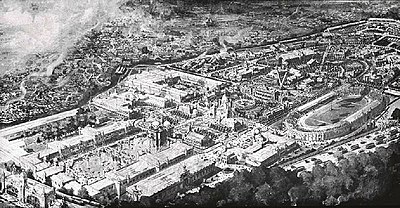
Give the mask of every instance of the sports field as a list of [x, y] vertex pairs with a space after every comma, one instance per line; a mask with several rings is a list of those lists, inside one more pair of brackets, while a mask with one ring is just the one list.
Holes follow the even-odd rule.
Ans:
[[335, 100], [328, 104], [324, 106], [313, 111], [311, 116], [310, 116], [305, 120], [305, 124], [309, 126], [324, 126], [333, 124], [337, 123], [342, 120], [353, 114], [359, 110], [366, 105], [368, 101], [364, 98], [360, 96], [345, 97], [347, 98]]

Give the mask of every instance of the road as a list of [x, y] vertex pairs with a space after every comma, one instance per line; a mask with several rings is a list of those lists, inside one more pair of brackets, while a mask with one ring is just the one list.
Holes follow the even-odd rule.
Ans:
[[341, 140], [332, 145], [327, 146], [320, 150], [317, 150], [313, 152], [303, 155], [290, 161], [285, 162], [281, 164], [277, 164], [281, 167], [289, 166], [293, 164], [306, 159], [314, 156], [320, 154], [324, 153], [334, 148], [346, 143], [357, 139], [372, 133], [373, 132], [377, 130], [377, 129], [370, 130], [366, 132], [356, 135], [357, 134], [361, 131], [358, 131], [363, 128], [361, 126], [361, 128], [351, 134], [348, 135], [344, 137], [345, 138]]

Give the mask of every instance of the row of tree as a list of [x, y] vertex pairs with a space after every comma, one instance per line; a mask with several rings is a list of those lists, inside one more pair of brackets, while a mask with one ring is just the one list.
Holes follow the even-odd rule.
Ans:
[[372, 153], [348, 153], [345, 158], [341, 155], [337, 155], [338, 163], [328, 162], [314, 166], [311, 172], [305, 171], [300, 172], [286, 171], [279, 167], [266, 168], [262, 167], [255, 168], [250, 172], [246, 171], [242, 172], [234, 172], [236, 176], [214, 189], [205, 187], [195, 194], [187, 194], [182, 198], [178, 198], [173, 202], [169, 202], [178, 205], [199, 205], [203, 206], [242, 205], [327, 205], [337, 205], [349, 201], [368, 201], [373, 199], [388, 191], [392, 183], [396, 178], [400, 162], [400, 147], [397, 143], [392, 145], [388, 148], [378, 147], [376, 152]]

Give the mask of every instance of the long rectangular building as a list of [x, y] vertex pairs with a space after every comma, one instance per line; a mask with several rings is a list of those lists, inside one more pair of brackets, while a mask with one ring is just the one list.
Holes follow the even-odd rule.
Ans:
[[125, 193], [127, 187], [156, 173], [191, 156], [193, 153], [193, 148], [185, 144], [181, 143], [173, 143], [169, 148], [159, 152], [151, 154], [147, 154], [140, 156], [136, 162], [130, 165], [114, 171], [106, 173], [106, 178], [94, 183], [87, 186], [89, 193], [93, 196], [106, 193], [113, 194], [121, 195]]
[[297, 111], [302, 112], [306, 111], [314, 106], [331, 98], [335, 96], [336, 94], [335, 92], [331, 92], [329, 93], [324, 95], [316, 99], [301, 106], [297, 108]]
[[254, 153], [250, 154], [249, 155], [246, 159], [246, 163], [253, 166], [268, 165], [270, 165], [275, 162], [279, 159], [279, 156], [284, 155], [290, 152], [299, 147], [297, 143], [292, 141], [285, 141], [281, 142], [277, 142], [276, 144], [271, 144], [267, 145], [261, 149]]
[[70, 117], [75, 116], [77, 112], [77, 109], [72, 109], [74, 110], [67, 111], [57, 114], [38, 119], [31, 121], [12, 126], [4, 129], [0, 130], [0, 137], [3, 137], [9, 140], [17, 139], [23, 135], [25, 131], [30, 130], [37, 128], [41, 128], [40, 127], [49, 123], [55, 122]]
[[173, 199], [179, 191], [184, 190], [186, 186], [200, 181], [204, 178], [216, 173], [220, 169], [215, 166], [215, 162], [205, 159], [203, 155], [195, 155], [181, 162], [163, 170], [143, 180], [138, 182], [127, 188], [127, 192], [129, 196], [133, 200], [138, 201], [142, 201], [158, 199], [158, 200], [165, 201], [169, 199]]

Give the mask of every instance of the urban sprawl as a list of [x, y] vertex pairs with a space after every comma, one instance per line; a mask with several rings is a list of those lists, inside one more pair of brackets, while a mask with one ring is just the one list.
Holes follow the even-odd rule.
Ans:
[[[26, 93], [26, 86], [35, 86], [35, 81], [28, 78], [19, 87], [21, 91], [10, 88], [2, 92], [0, 119], [2, 123], [15, 122], [22, 118], [32, 118], [28, 121], [0, 129], [0, 193], [9, 201], [21, 206], [50, 207], [58, 204], [60, 198], [78, 204], [96, 206], [109, 203], [115, 199], [146, 204], [161, 203], [195, 191], [200, 187], [214, 188], [232, 177], [235, 171], [251, 170], [255, 167], [267, 167], [278, 166], [288, 170], [311, 171], [314, 165], [329, 162], [338, 163], [337, 156], [344, 157], [351, 152], [373, 152], [380, 146], [385, 147], [399, 139], [400, 131], [396, 121], [390, 119], [391, 106], [398, 101], [400, 94], [400, 20], [373, 18], [328, 28], [323, 31], [298, 38], [279, 40], [254, 47], [238, 48], [226, 46], [220, 53], [191, 54], [190, 50], [180, 49], [181, 59], [170, 63], [164, 63], [165, 57], [152, 57], [161, 52], [151, 52], [145, 47], [139, 52], [126, 53], [123, 59], [112, 59], [108, 53], [124, 53], [124, 49], [118, 45], [128, 45], [133, 42], [126, 41], [111, 43], [116, 46], [108, 51], [108, 42], [119, 35], [118, 28], [123, 26], [125, 20], [115, 21], [105, 25], [102, 32], [92, 34], [89, 38], [95, 39], [99, 44], [85, 46], [61, 66], [45, 72], [51, 74], [69, 74], [71, 68], [78, 66], [82, 76], [76, 76], [73, 81], [82, 85], [59, 85], [65, 95], [57, 94], [54, 89], [48, 89], [48, 96], [41, 93]], [[88, 102], [79, 108], [68, 108], [82, 99], [80, 92], [94, 83], [103, 88], [113, 82], [117, 84], [96, 95], [88, 95]], [[160, 63], [135, 65], [130, 54], [141, 54]], [[117, 81], [99, 72], [110, 71], [114, 66]], [[29, 102], [16, 99], [10, 101], [9, 97], [19, 97], [16, 91], [29, 98]], [[7, 88], [7, 82], [20, 78], [4, 77], [0, 87]], [[56, 112], [40, 118], [35, 116], [48, 111]], [[36, 84], [44, 89], [48, 86]], [[87, 44], [83, 41], [77, 44]]]

